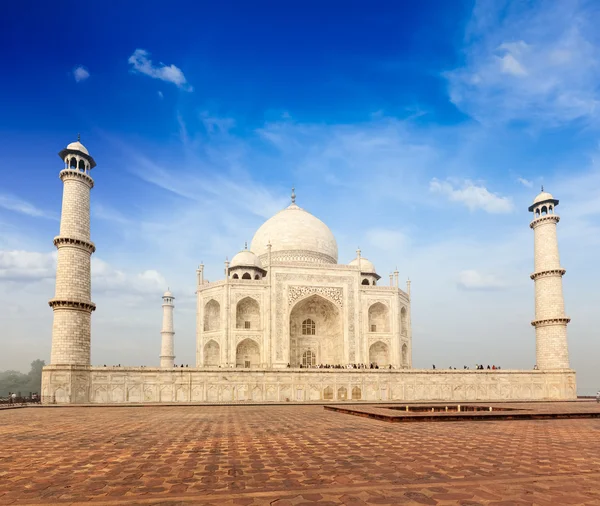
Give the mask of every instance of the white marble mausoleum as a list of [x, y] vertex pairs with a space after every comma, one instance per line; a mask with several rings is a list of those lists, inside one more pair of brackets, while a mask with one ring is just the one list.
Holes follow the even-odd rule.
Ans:
[[355, 258], [346, 264], [338, 263], [337, 240], [325, 223], [297, 204], [293, 189], [290, 205], [273, 216], [258, 228], [251, 243], [226, 263], [221, 281], [205, 281], [203, 264], [196, 271], [197, 316], [195, 368], [175, 368], [174, 295], [168, 290], [163, 296], [163, 325], [161, 330], [160, 367], [93, 367], [90, 363], [91, 337], [91, 314], [96, 308], [91, 299], [90, 259], [96, 248], [90, 237], [90, 190], [95, 186], [90, 171], [97, 165], [79, 139], [58, 153], [65, 166], [59, 173], [64, 185], [60, 232], [54, 240], [58, 253], [55, 297], [49, 302], [54, 312], [51, 362], [43, 370], [42, 397], [43, 403], [235, 402], [376, 401], [439, 400], [444, 401], [573, 399], [576, 395], [575, 375], [568, 362], [567, 325], [562, 294], [562, 277], [566, 271], [560, 266], [556, 233], [558, 200], [545, 191], [537, 195], [530, 209], [535, 240], [534, 272], [536, 311], [535, 320], [538, 369], [530, 371], [502, 370], [483, 371], [419, 370], [412, 367], [412, 346], [410, 282], [401, 290], [396, 270], [384, 284], [374, 265], [357, 250]]

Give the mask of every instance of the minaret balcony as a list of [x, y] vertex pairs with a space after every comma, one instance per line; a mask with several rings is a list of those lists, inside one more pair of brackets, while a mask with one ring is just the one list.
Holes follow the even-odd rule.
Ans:
[[552, 222], [557, 223], [560, 221], [560, 217], [558, 215], [552, 214], [547, 214], [549, 215], [544, 215], [537, 217], [533, 220], [531, 222], [529, 226], [533, 229], [536, 226], [543, 223], [548, 222]]
[[554, 269], [543, 271], [537, 272], [530, 275], [531, 280], [535, 280], [544, 277], [558, 276], [562, 276], [566, 273], [566, 269], [562, 268], [558, 268], [560, 269]]

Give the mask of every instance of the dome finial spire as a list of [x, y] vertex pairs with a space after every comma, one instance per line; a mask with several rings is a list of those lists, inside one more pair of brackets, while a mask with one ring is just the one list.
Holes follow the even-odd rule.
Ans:
[[292, 186], [291, 200], [292, 204], [295, 204], [296, 199], [295, 188], [296, 187]]
[[244, 249], [247, 250], [247, 241], [245, 241], [245, 244]]
[[544, 187], [545, 186], [541, 185], [541, 192], [544, 192]]
[[80, 142], [80, 133], [78, 133], [77, 137], [77, 141]]

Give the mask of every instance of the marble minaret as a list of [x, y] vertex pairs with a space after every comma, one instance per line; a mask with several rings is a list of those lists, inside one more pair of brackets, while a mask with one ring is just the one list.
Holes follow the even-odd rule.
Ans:
[[59, 236], [54, 238], [54, 244], [58, 250], [55, 295], [48, 303], [54, 312], [52, 335], [51, 365], [90, 366], [91, 313], [95, 310], [95, 305], [91, 300], [91, 273], [90, 269], [91, 257], [96, 248], [90, 239], [90, 191], [94, 184], [89, 172], [97, 165], [86, 148], [80, 143], [79, 136], [77, 141], [70, 144], [58, 154], [65, 164], [59, 175], [63, 183], [63, 195]]
[[174, 330], [173, 323], [174, 297], [170, 291], [166, 291], [163, 296], [163, 318], [161, 334], [161, 344], [160, 367], [163, 368], [174, 368]]
[[534, 232], [534, 272], [530, 277], [535, 283], [535, 319], [532, 323], [536, 332], [536, 354], [537, 366], [540, 370], [569, 369], [569, 359], [567, 341], [567, 325], [571, 319], [565, 316], [562, 283], [562, 277], [566, 272], [560, 265], [557, 235], [557, 224], [560, 220], [559, 216], [555, 213], [556, 207], [559, 203], [552, 195], [544, 191], [542, 186], [542, 192], [536, 196], [533, 203], [528, 209], [534, 216], [530, 226]]

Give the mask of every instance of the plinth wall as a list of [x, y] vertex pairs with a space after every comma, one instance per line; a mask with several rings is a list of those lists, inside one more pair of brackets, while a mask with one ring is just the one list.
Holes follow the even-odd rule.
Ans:
[[576, 400], [576, 373], [570, 369], [550, 371], [489, 370], [375, 370], [273, 369], [225, 369], [106, 367], [45, 366], [42, 378], [42, 402], [46, 404], [131, 403], [272, 402], [359, 401], [492, 401], [539, 400]]

